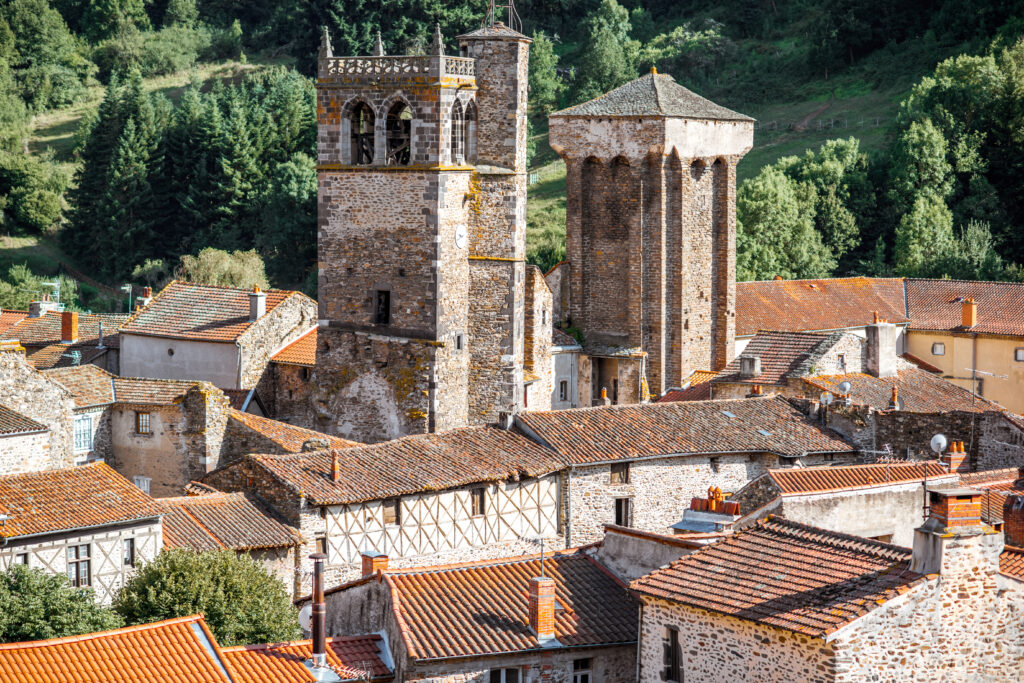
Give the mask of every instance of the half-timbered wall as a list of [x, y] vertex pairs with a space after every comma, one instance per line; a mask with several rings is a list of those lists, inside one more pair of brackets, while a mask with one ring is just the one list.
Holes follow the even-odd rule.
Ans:
[[136, 566], [154, 560], [162, 546], [162, 525], [158, 521], [86, 533], [71, 533], [37, 539], [27, 539], [21, 543], [16, 537], [0, 549], [0, 572], [4, 571], [22, 555], [28, 554], [28, 567], [41, 569], [47, 573], [67, 576], [67, 547], [87, 544], [90, 546], [89, 558], [91, 565], [91, 584], [96, 594], [97, 602], [106, 605], [111, 603], [117, 591], [135, 568], [124, 565], [124, 540], [135, 539]]
[[383, 501], [373, 501], [363, 504], [327, 507], [325, 515], [328, 556], [333, 579], [342, 580], [359, 576], [361, 551], [376, 551], [388, 555], [392, 566], [409, 566], [473, 560], [516, 555], [540, 550], [530, 539], [541, 537], [555, 540], [559, 535], [559, 474], [552, 474], [541, 478], [522, 481], [481, 484], [485, 491], [484, 515], [472, 515], [472, 492], [476, 487], [408, 495], [401, 498], [400, 524], [384, 525]]

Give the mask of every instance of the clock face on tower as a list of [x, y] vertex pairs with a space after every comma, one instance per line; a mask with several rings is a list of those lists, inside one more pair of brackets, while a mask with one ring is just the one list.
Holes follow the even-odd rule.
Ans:
[[465, 225], [460, 225], [456, 227], [455, 238], [455, 245], [460, 249], [465, 248], [467, 243], [467, 231]]

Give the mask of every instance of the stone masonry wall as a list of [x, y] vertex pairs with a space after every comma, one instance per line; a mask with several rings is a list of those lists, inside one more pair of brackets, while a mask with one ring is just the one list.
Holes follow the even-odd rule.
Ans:
[[271, 356], [306, 333], [317, 323], [317, 303], [301, 293], [289, 297], [250, 326], [241, 336], [238, 341], [241, 351], [241, 381], [238, 388], [249, 389], [256, 387], [267, 370]]
[[589, 680], [594, 683], [633, 683], [636, 679], [636, 645], [578, 649], [564, 648], [514, 655], [475, 658], [467, 661], [425, 663], [410, 667], [407, 671], [404, 680], [426, 683], [489, 683], [492, 670], [514, 668], [519, 670], [519, 680], [523, 683], [573, 683], [579, 679], [574, 677], [574, 662], [588, 659], [591, 673]]
[[553, 387], [553, 367], [551, 357], [552, 335], [552, 295], [539, 268], [531, 265], [526, 267], [526, 303], [525, 326], [525, 370], [537, 379], [530, 385], [530, 399], [527, 405], [529, 410], [550, 410]]
[[837, 666], [836, 682], [843, 683], [868, 680], [933, 681], [939, 680], [1008, 682], [1020, 680], [1024, 655], [1024, 582], [999, 574], [999, 556], [1003, 547], [1001, 534], [989, 533], [970, 536], [958, 536], [943, 540], [941, 575], [880, 606], [833, 635]]
[[667, 657], [668, 629], [678, 629], [681, 681], [742, 681], [746, 683], [775, 683], [779, 681], [795, 681], [814, 683], [834, 680], [835, 656], [830, 646], [820, 639], [665, 601], [645, 597], [642, 611], [639, 683], [663, 683]]
[[76, 460], [73, 451], [73, 418], [74, 402], [69, 392], [58, 384], [51, 381], [28, 364], [20, 347], [0, 349], [0, 401], [9, 408], [47, 426], [51, 434], [49, 458], [46, 468], [53, 469], [72, 466]]
[[312, 386], [311, 380], [314, 368], [310, 367], [277, 363], [271, 363], [256, 388], [257, 393], [274, 419], [291, 424], [300, 424], [310, 411]]
[[51, 436], [49, 431], [0, 437], [0, 474], [11, 474], [40, 471], [50, 469], [50, 444]]

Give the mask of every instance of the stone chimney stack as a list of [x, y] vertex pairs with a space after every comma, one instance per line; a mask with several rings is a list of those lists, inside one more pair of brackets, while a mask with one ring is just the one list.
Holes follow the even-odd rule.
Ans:
[[542, 645], [555, 639], [555, 620], [554, 616], [555, 598], [555, 584], [553, 579], [546, 577], [535, 577], [530, 579], [528, 597], [529, 625], [536, 635], [539, 643]]
[[51, 311], [55, 311], [59, 309], [59, 305], [57, 302], [51, 301], [48, 294], [44, 294], [40, 300], [30, 302], [29, 307], [29, 318], [39, 318]]
[[998, 571], [999, 556], [1003, 548], [1002, 535], [980, 521], [984, 492], [972, 489], [956, 488], [929, 490], [930, 513], [924, 524], [915, 531], [910, 570], [922, 574], [939, 573], [945, 577], [976, 572], [990, 573]]
[[78, 326], [79, 320], [77, 312], [67, 311], [61, 312], [61, 339], [63, 344], [71, 344], [78, 341]]
[[367, 576], [375, 574], [379, 571], [386, 571], [389, 566], [389, 559], [388, 555], [374, 551], [364, 551], [360, 554], [361, 558], [362, 576]]
[[965, 328], [973, 328], [977, 323], [977, 302], [972, 298], [967, 298], [962, 301], [962, 326]]
[[896, 325], [879, 319], [876, 314], [874, 322], [865, 327], [867, 343], [866, 350], [866, 372], [880, 378], [895, 377], [897, 373]]
[[762, 374], [761, 363], [760, 357], [756, 356], [745, 356], [741, 355], [739, 359], [740, 363], [740, 376], [745, 379], [750, 379], [758, 377]]
[[262, 317], [266, 312], [266, 294], [260, 289], [258, 285], [254, 285], [253, 290], [249, 295], [250, 310], [249, 321], [255, 321]]

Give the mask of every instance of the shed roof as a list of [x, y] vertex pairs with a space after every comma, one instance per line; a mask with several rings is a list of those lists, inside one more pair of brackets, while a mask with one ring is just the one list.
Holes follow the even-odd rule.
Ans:
[[237, 551], [297, 546], [301, 540], [297, 533], [281, 521], [268, 509], [243, 493], [218, 493], [204, 495], [157, 499], [164, 511], [163, 526], [164, 547], [168, 549], [181, 547], [199, 551], [229, 548]]
[[926, 477], [931, 480], [944, 477], [954, 481], [958, 477], [936, 461], [865, 464], [863, 465], [810, 467], [802, 468], [771, 469], [763, 476], [771, 479], [781, 496], [785, 496], [850, 490], [922, 481]]
[[5, 436], [12, 436], [14, 435], [48, 431], [48, 427], [6, 406], [0, 405], [0, 435]]
[[304, 444], [310, 440], [317, 439], [325, 442], [327, 448], [341, 449], [362, 446], [363, 444], [320, 432], [295, 426], [279, 421], [231, 408], [228, 415], [229, 419], [260, 435], [276, 444], [286, 451], [296, 453], [301, 452]]
[[272, 361], [283, 364], [296, 365], [311, 367], [315, 366], [318, 335], [317, 327], [313, 327], [303, 335], [283, 348], [271, 357]]

